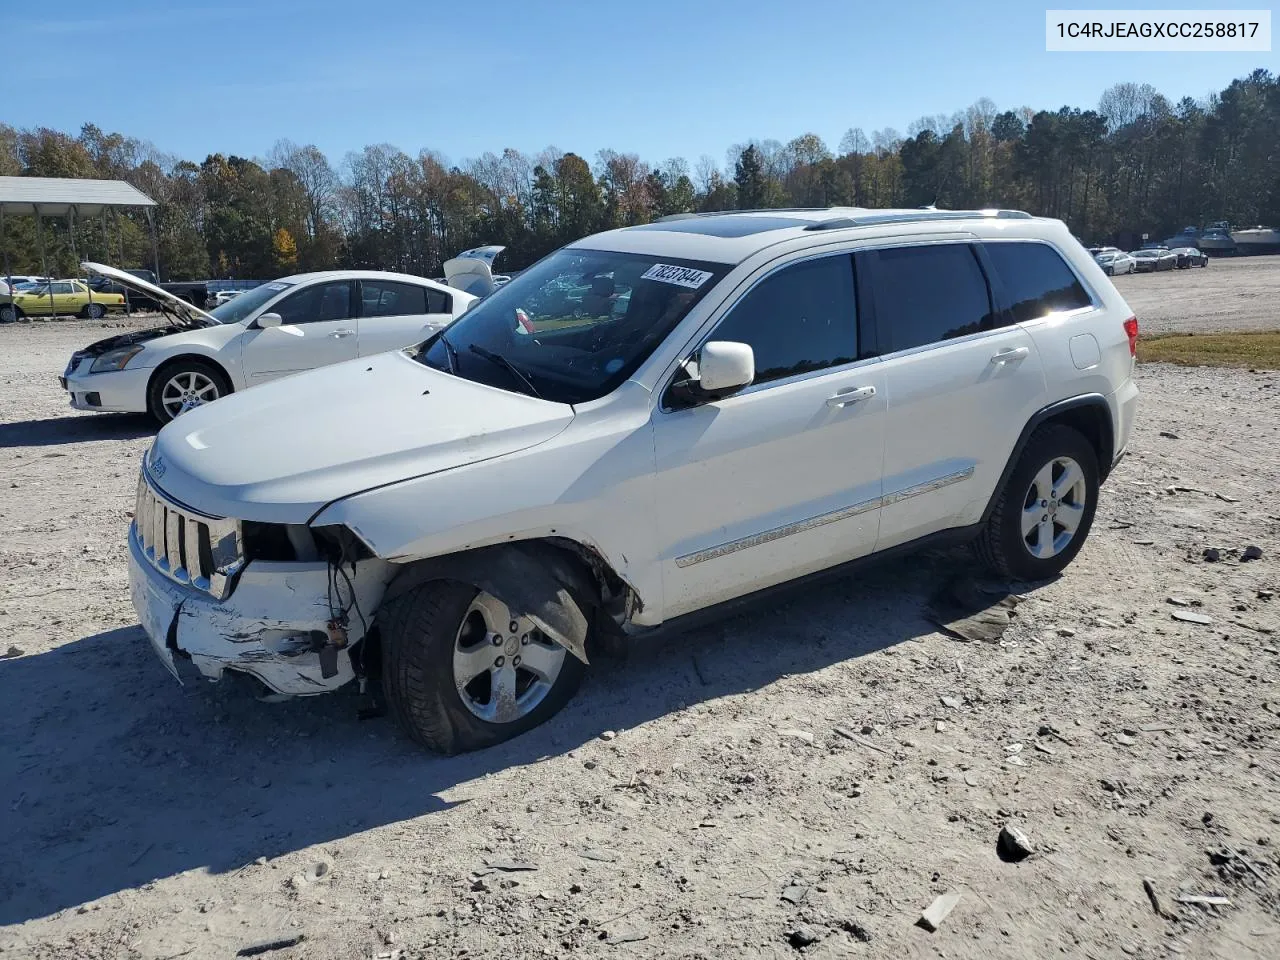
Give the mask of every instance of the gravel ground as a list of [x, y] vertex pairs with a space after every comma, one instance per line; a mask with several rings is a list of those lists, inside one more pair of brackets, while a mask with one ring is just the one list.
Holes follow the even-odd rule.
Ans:
[[[252, 942], [306, 937], [267, 958], [584, 957], [1118, 957], [1264, 958], [1280, 956], [1280, 563], [1280, 374], [1145, 366], [1138, 375], [1145, 398], [1131, 452], [1105, 487], [1091, 540], [1061, 580], [1027, 591], [1000, 643], [965, 644], [936, 631], [923, 612], [938, 583], [968, 569], [965, 553], [929, 554], [797, 593], [761, 612], [637, 648], [628, 661], [597, 664], [578, 698], [556, 719], [517, 742], [450, 760], [420, 753], [386, 719], [358, 720], [355, 692], [298, 702], [259, 703], [242, 684], [176, 686], [148, 648], [127, 599], [124, 544], [139, 457], [152, 436], [145, 419], [71, 414], [53, 380], [72, 348], [106, 334], [83, 322], [0, 327], [0, 631], [21, 653], [0, 662], [0, 798], [6, 841], [0, 853], [0, 952], [16, 958], [227, 959]], [[1150, 329], [1138, 294], [1252, 276], [1253, 262], [1216, 261], [1208, 270], [1120, 279]], [[996, 854], [1002, 825], [1020, 826], [1036, 850], [1019, 863]], [[936, 933], [914, 925], [924, 907], [948, 891], [961, 899]], [[1267, 265], [1274, 322], [1279, 260]], [[1223, 897], [1227, 902], [1177, 902], [1181, 895]], [[1170, 327], [1184, 322], [1161, 293]], [[1264, 558], [1240, 561], [1251, 543]]]
[[1170, 332], [1248, 331], [1277, 329], [1280, 322], [1280, 256], [1212, 258], [1207, 267], [1120, 276], [1113, 279], [1117, 287], [1138, 316], [1142, 331], [1147, 333]]

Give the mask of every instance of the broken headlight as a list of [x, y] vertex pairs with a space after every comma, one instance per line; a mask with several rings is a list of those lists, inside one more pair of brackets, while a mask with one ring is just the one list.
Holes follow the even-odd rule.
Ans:
[[303, 524], [281, 524], [252, 521], [241, 521], [241, 537], [245, 559], [282, 562], [313, 561], [321, 558], [309, 527]]
[[316, 542], [325, 558], [339, 565], [352, 563], [374, 557], [374, 553], [360, 537], [343, 525], [328, 525], [310, 528]]

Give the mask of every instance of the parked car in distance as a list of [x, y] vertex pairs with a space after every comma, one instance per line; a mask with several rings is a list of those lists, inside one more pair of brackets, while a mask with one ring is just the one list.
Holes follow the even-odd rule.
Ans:
[[39, 284], [23, 285], [6, 294], [0, 294], [0, 322], [12, 322], [27, 316], [69, 315], [98, 320], [110, 311], [120, 311], [125, 309], [125, 298], [118, 294], [91, 292], [88, 286], [80, 280], [68, 279]]
[[50, 282], [53, 278], [24, 275], [0, 275], [0, 296], [21, 289], [27, 289], [34, 286]]
[[1109, 279], [1061, 223], [1017, 212], [827, 209], [684, 216], [585, 237], [538, 261], [418, 347], [294, 376], [192, 411], [160, 431], [141, 468], [135, 519], [128, 534], [131, 599], [165, 667], [217, 679], [229, 670], [250, 674], [281, 694], [307, 695], [335, 689], [379, 664], [388, 708], [416, 741], [448, 753], [505, 741], [549, 718], [573, 696], [589, 654], [794, 580], [877, 555], [965, 540], [1000, 578], [1049, 579], [1067, 568], [1088, 535], [1102, 483], [1129, 443], [1139, 393], [1133, 379], [1138, 322]]
[[228, 302], [246, 291], [240, 290], [225, 290], [216, 292], [211, 298], [211, 306], [219, 306]]
[[1087, 249], [1089, 253], [1096, 258], [1102, 254], [1117, 253], [1122, 252], [1118, 248], [1110, 246], [1089, 247]]
[[206, 313], [175, 294], [121, 270], [86, 262], [85, 269], [104, 276], [156, 303], [169, 319], [168, 326], [110, 337], [73, 353], [61, 380], [74, 408], [94, 411], [149, 412], [162, 424], [195, 407], [275, 378], [420, 342], [461, 314], [473, 297], [415, 276], [371, 271], [337, 271], [290, 276], [256, 287]]
[[1094, 258], [1103, 271], [1110, 276], [1133, 273], [1136, 267], [1136, 262], [1132, 256], [1124, 252], [1117, 250], [1096, 254]]
[[1170, 252], [1176, 256], [1176, 267], [1180, 269], [1186, 269], [1194, 266], [1207, 267], [1209, 256], [1197, 248], [1190, 247], [1172, 249]]
[[1135, 260], [1135, 272], [1154, 272], [1174, 269], [1177, 263], [1177, 255], [1163, 248], [1145, 248], [1134, 252], [1129, 255]]

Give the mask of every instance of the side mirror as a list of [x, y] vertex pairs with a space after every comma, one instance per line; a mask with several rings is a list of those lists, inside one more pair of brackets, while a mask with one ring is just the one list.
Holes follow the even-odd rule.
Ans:
[[271, 327], [279, 327], [283, 325], [283, 319], [278, 313], [268, 312], [259, 316], [255, 322], [257, 327], [265, 329]]
[[755, 373], [753, 348], [745, 343], [722, 341], [713, 341], [705, 344], [700, 352], [699, 365], [700, 388], [706, 393], [718, 396], [726, 396], [747, 386], [753, 381]]
[[673, 383], [670, 390], [671, 402], [678, 407], [688, 407], [724, 398], [743, 389], [753, 381], [755, 373], [753, 348], [745, 343], [725, 341], [712, 341], [705, 344], [700, 351], [696, 362], [686, 363], [687, 377]]

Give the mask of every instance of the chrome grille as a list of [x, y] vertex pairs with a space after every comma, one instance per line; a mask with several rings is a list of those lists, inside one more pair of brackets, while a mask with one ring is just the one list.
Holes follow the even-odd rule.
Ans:
[[147, 561], [158, 571], [175, 582], [193, 587], [221, 600], [231, 592], [236, 576], [245, 564], [239, 526], [236, 520], [207, 517], [180, 506], [165, 497], [147, 480], [145, 468], [140, 472], [132, 534]]

